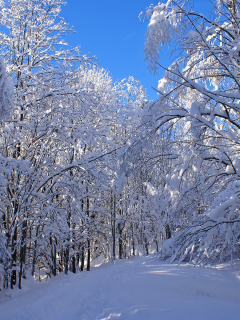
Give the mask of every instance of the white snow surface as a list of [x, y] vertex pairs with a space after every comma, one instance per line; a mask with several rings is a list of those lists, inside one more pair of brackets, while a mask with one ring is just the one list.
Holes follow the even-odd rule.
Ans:
[[108, 263], [98, 268], [94, 268], [91, 272], [83, 272], [78, 274], [60, 275], [53, 279], [39, 283], [27, 279], [24, 284], [25, 290], [9, 290], [8, 294], [12, 293], [12, 297], [6, 296], [6, 291], [0, 292], [0, 319], [8, 320], [38, 320], [42, 319], [47, 320], [89, 320], [93, 319], [104, 320], [113, 319], [160, 320], [215, 320], [240, 320], [240, 275], [236, 265], [222, 265], [212, 268], [194, 267], [187, 264], [176, 265], [161, 261], [151, 256], [125, 261], [117, 261], [115, 265]]

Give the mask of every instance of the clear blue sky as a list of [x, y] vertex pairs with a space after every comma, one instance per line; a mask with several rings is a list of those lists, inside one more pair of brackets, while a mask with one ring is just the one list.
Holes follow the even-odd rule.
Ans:
[[[138, 17], [139, 13], [147, 8], [152, 2], [149, 0], [123, 0], [119, 1], [113, 0], [67, 0], [67, 4], [62, 10], [61, 14], [72, 27], [78, 32], [66, 37], [66, 39], [70, 46], [80, 45], [83, 54], [89, 53], [89, 56], [97, 56], [99, 65], [110, 71], [114, 81], [120, 80], [132, 76], [136, 79], [140, 80], [146, 89], [150, 99], [157, 99], [157, 94], [150, 86], [157, 87], [158, 80], [163, 76], [164, 72], [160, 69], [157, 76], [150, 74], [147, 68], [147, 62], [144, 62], [144, 38], [147, 28], [147, 22], [141, 22]], [[200, 11], [204, 12], [206, 7], [207, 0], [195, 0], [194, 3]], [[164, 52], [161, 58], [165, 65], [169, 65], [169, 50]], [[158, 1], [153, 1], [154, 4]]]

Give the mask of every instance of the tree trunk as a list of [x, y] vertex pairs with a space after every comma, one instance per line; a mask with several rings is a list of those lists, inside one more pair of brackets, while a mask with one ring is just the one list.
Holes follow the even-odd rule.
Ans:
[[12, 258], [12, 266], [14, 269], [11, 274], [11, 289], [13, 289], [16, 284], [17, 278], [17, 272], [15, 268], [17, 267], [17, 246], [16, 248], [17, 240], [17, 226], [16, 224], [14, 231], [14, 233], [12, 241], [12, 253], [13, 251]]
[[[87, 259], [87, 271], [90, 271], [91, 254], [91, 249], [90, 232], [90, 226], [89, 224], [88, 226], [88, 238], [87, 243], [88, 247], [87, 254], [88, 252]], [[89, 219], [88, 220], [90, 225], [90, 201], [89, 197], [87, 197], [87, 198], [87, 215]], [[88, 190], [87, 188], [87, 192], [88, 194]]]
[[171, 237], [171, 233], [170, 229], [169, 224], [166, 224], [165, 229], [166, 239], [172, 238]]
[[22, 287], [22, 283], [21, 285], [22, 279], [22, 275], [23, 277], [24, 270], [23, 270], [25, 266], [26, 250], [26, 246], [25, 242], [27, 231], [27, 221], [24, 221], [22, 225], [22, 237], [21, 241], [20, 258], [20, 263], [19, 280], [19, 289], [23, 288]]
[[89, 238], [87, 243], [88, 245], [88, 249], [87, 264], [87, 271], [90, 271], [90, 267], [91, 257], [91, 246], [90, 248], [91, 245], [90, 240]]
[[57, 243], [56, 240], [53, 246], [53, 263], [54, 261], [53, 268], [53, 275], [56, 276], [57, 274], [57, 260], [56, 247]]
[[122, 234], [122, 230], [120, 226], [119, 228], [119, 259], [122, 259], [123, 251], [123, 245]]
[[116, 198], [115, 193], [113, 197], [112, 195], [112, 205], [113, 203], [112, 208], [112, 242], [113, 240], [112, 248], [113, 260], [115, 260], [116, 256], [116, 250], [115, 252], [116, 242]]
[[135, 256], [135, 246], [134, 233], [134, 228], [132, 224], [132, 242], [133, 252], [133, 256]]
[[35, 268], [37, 253], [37, 248], [38, 244], [37, 239], [39, 231], [40, 226], [37, 226], [36, 233], [36, 240], [34, 242], [34, 249], [33, 254], [32, 269], [32, 275], [33, 277], [35, 272]]
[[65, 274], [68, 274], [68, 270], [69, 256], [69, 247], [67, 246], [65, 250]]
[[76, 273], [76, 260], [75, 256], [73, 256], [72, 261], [72, 272], [75, 273]]
[[81, 271], [84, 271], [84, 267], [85, 255], [85, 250], [84, 246], [82, 246], [81, 253]]
[[149, 252], [147, 239], [145, 235], [144, 236], [144, 242], [145, 246], [146, 254], [149, 255]]

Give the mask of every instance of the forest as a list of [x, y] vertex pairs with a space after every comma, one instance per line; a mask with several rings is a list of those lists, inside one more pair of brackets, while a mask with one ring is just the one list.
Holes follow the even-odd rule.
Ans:
[[[0, 288], [22, 288], [22, 278], [31, 277], [39, 281], [47, 277], [52, 278], [62, 273], [90, 271], [92, 261], [100, 257], [106, 262], [113, 260], [146, 255], [155, 252], [157, 256], [170, 261], [189, 262], [195, 265], [212, 265], [220, 262], [235, 261], [240, 258], [240, 28], [240, 0], [212, 0], [212, 12], [209, 17], [193, 11], [190, 0], [170, 0], [149, 6], [140, 18], [148, 20], [145, 42], [145, 55], [150, 73], [162, 68], [166, 71], [157, 88], [158, 97], [157, 101], [149, 101], [145, 89], [140, 82], [132, 77], [114, 83], [109, 71], [98, 66], [95, 60], [81, 52], [79, 47], [71, 48], [67, 46], [64, 39], [72, 30], [61, 16], [61, 7], [67, 3], [63, 0], [10, 0], [0, 2], [0, 249]], [[168, 66], [162, 65], [161, 54], [165, 48], [172, 47], [172, 63]]]

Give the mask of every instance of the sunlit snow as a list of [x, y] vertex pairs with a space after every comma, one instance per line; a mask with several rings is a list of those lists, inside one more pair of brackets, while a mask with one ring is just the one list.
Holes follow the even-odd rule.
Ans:
[[76, 275], [72, 274], [67, 276], [61, 275], [47, 282], [35, 283], [27, 280], [22, 291], [17, 289], [9, 292], [13, 297], [5, 296], [5, 292], [0, 292], [0, 311], [1, 319], [8, 320], [56, 320], [64, 320], [68, 319], [89, 320], [123, 319], [150, 320], [193, 320], [238, 320], [240, 312], [240, 279], [237, 265], [219, 265], [213, 268], [193, 267], [188, 264], [170, 264], [157, 259], [151, 256], [125, 261], [117, 261], [115, 265], [110, 262], [98, 268], [94, 268], [91, 272], [83, 272]]

